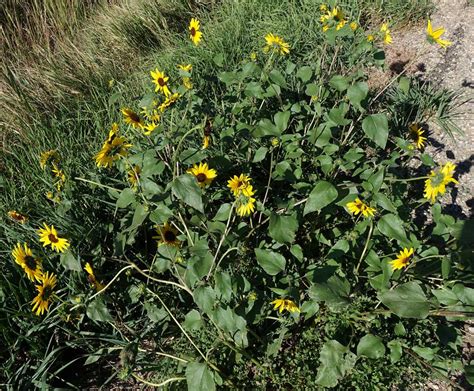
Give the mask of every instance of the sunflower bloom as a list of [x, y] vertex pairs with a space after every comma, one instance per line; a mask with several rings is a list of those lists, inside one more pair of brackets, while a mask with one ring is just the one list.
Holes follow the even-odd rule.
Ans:
[[34, 281], [41, 281], [42, 275], [43, 275], [42, 271], [41, 260], [33, 255], [32, 251], [25, 242], [22, 246], [19, 242], [14, 248], [12, 252], [12, 256], [17, 264], [20, 265], [25, 272], [29, 280]]
[[358, 24], [355, 22], [351, 22], [350, 25], [350, 29], [351, 27], [352, 31], [354, 31], [358, 28]]
[[200, 30], [200, 23], [198, 19], [192, 18], [189, 25], [190, 37], [190, 38], [195, 46], [199, 45], [199, 44], [202, 39], [202, 33]]
[[28, 217], [14, 210], [12, 210], [7, 213], [7, 214], [9, 218], [21, 224], [25, 224], [28, 220]]
[[346, 203], [346, 206], [351, 213], [355, 215], [361, 214], [365, 217], [369, 217], [374, 215], [375, 209], [370, 207], [359, 199], [360, 198], [356, 198], [355, 201]]
[[199, 163], [199, 165], [195, 164], [194, 163], [193, 167], [187, 170], [187, 173], [194, 175], [200, 187], [204, 187], [211, 184], [214, 178], [216, 178], [217, 174], [216, 170], [209, 168], [207, 163]]
[[282, 298], [274, 300], [270, 303], [274, 305], [274, 310], [278, 310], [279, 313], [281, 313], [285, 310], [291, 313], [300, 313], [300, 310], [298, 306], [292, 300], [288, 299], [280, 299]]
[[268, 52], [271, 50], [278, 52], [282, 55], [287, 55], [290, 51], [290, 47], [288, 43], [287, 43], [280, 37], [271, 33], [270, 33], [265, 36], [265, 38], [266, 44], [264, 48], [264, 52]]
[[229, 180], [228, 179], [228, 183], [227, 187], [229, 187], [235, 197], [238, 197], [241, 193], [246, 196], [250, 196], [253, 195], [252, 188], [250, 185], [251, 178], [247, 175], [245, 174], [241, 174], [238, 176], [234, 175], [234, 177]]
[[337, 31], [344, 27], [347, 22], [344, 15], [343, 11], [338, 8], [339, 7], [335, 7], [331, 10], [327, 10], [327, 13], [321, 16], [320, 20], [323, 24], [323, 31], [326, 32], [330, 27], [335, 26]]
[[132, 110], [128, 108], [122, 108], [121, 111], [123, 115], [124, 119], [125, 122], [130, 125], [135, 129], [139, 129], [143, 128], [144, 124], [143, 120], [137, 113]]
[[403, 269], [401, 268], [407, 267], [410, 259], [414, 253], [414, 248], [409, 248], [411, 249], [404, 248], [403, 250], [399, 252], [399, 254], [396, 259], [390, 262], [392, 266], [392, 270]]
[[87, 262], [84, 268], [84, 269], [88, 275], [88, 279], [91, 284], [94, 285], [97, 291], [98, 292], [104, 289], [104, 285], [97, 281], [97, 279], [93, 270], [92, 266]]
[[68, 240], [64, 238], [58, 237], [57, 232], [54, 226], [49, 226], [43, 222], [44, 228], [38, 229], [39, 240], [43, 243], [43, 247], [50, 245], [52, 249], [58, 252], [64, 252], [69, 248], [70, 244]]
[[185, 74], [182, 78], [183, 85], [188, 89], [192, 89], [193, 85], [191, 81], [190, 74], [192, 70], [192, 64], [181, 64], [177, 65], [177, 66], [180, 71], [181, 71]]
[[98, 167], [112, 167], [113, 163], [120, 158], [127, 155], [127, 150], [132, 145], [127, 143], [125, 137], [119, 136], [118, 129], [118, 125], [114, 123], [109, 133], [108, 139], [104, 143], [100, 151], [95, 156], [96, 163]]
[[409, 132], [410, 138], [411, 138], [418, 149], [422, 149], [427, 139], [426, 137], [422, 136], [424, 132], [420, 126], [418, 124], [414, 123], [409, 126]]
[[140, 179], [141, 169], [139, 166], [135, 165], [130, 169], [129, 169], [127, 173], [127, 177], [128, 181], [133, 189], [137, 189]]
[[[254, 212], [256, 199], [252, 197], [240, 196], [237, 202], [236, 211], [239, 216], [244, 217], [249, 216]], [[251, 184], [249, 187], [252, 188]]]
[[392, 39], [389, 28], [387, 23], [383, 23], [379, 31], [383, 33], [383, 39], [385, 44], [390, 44], [392, 43]]
[[374, 40], [374, 35], [370, 34], [367, 36], [367, 41], [369, 42], [373, 42]]
[[158, 245], [165, 244], [175, 246], [179, 246], [181, 242], [177, 239], [178, 233], [178, 231], [173, 227], [167, 223], [166, 223], [162, 226], [158, 226], [156, 229], [157, 234], [158, 232], [158, 236], [154, 236], [153, 238], [158, 240]]
[[51, 273], [47, 272], [41, 277], [41, 285], [37, 285], [36, 287], [38, 294], [32, 301], [31, 304], [33, 305], [32, 310], [37, 316], [41, 316], [45, 311], [48, 312], [50, 302], [54, 296], [54, 289], [57, 283], [57, 279], [55, 275]]
[[59, 161], [59, 156], [56, 150], [51, 150], [41, 153], [40, 158], [40, 165], [41, 169], [45, 170], [46, 165], [52, 161], [58, 163]]
[[[158, 110], [154, 108], [150, 109], [150, 111], [147, 107], [143, 107], [140, 113], [141, 113], [146, 120], [156, 122], [160, 121], [161, 117], [161, 116]], [[156, 107], [156, 101], [153, 101], [153, 107]]]
[[164, 110], [171, 106], [177, 101], [180, 96], [178, 93], [174, 93], [165, 99], [165, 101], [159, 106], [159, 110], [162, 112], [166, 111]]
[[144, 134], [144, 135], [148, 136], [158, 127], [158, 123], [154, 121], [147, 123], [143, 126]]
[[167, 98], [171, 93], [167, 84], [169, 77], [166, 77], [165, 74], [157, 69], [154, 70], [156, 71], [150, 71], [151, 76], [155, 85], [155, 92], [162, 92]]
[[441, 36], [445, 33], [445, 29], [441, 27], [435, 30], [433, 30], [430, 19], [429, 21], [428, 19], [427, 31], [426, 29], [427, 34], [427, 38], [428, 42], [432, 43], [436, 43], [442, 47], [442, 48], [446, 48], [448, 46], [452, 45], [452, 42], [445, 40], [441, 39]]
[[449, 162], [435, 170], [431, 171], [429, 178], [425, 182], [425, 186], [424, 195], [431, 203], [435, 202], [438, 195], [444, 194], [446, 190], [446, 186], [450, 183], [458, 184], [458, 181], [452, 177], [456, 166]]

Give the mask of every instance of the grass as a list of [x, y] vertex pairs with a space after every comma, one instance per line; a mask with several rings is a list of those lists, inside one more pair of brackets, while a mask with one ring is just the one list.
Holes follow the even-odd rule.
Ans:
[[[10, 54], [6, 60], [0, 92], [0, 106], [5, 114], [2, 120], [6, 130], [0, 166], [0, 219], [11, 209], [18, 209], [38, 220], [47, 217], [57, 222], [78, 240], [95, 226], [102, 207], [97, 196], [80, 182], [75, 182], [74, 200], [55, 208], [43, 195], [51, 188], [48, 179], [38, 165], [38, 156], [44, 150], [57, 148], [62, 157], [62, 163], [68, 178], [83, 177], [94, 167], [93, 156], [111, 123], [120, 118], [120, 107], [132, 104], [136, 110], [144, 90], [150, 85], [149, 70], [157, 66], [170, 71], [180, 62], [193, 64], [198, 87], [209, 100], [218, 101], [220, 93], [213, 82], [219, 70], [218, 62], [230, 70], [253, 51], [259, 52], [262, 46], [256, 45], [268, 31], [278, 32], [291, 42], [298, 56], [292, 60], [299, 63], [311, 63], [325, 53], [320, 43], [319, 11], [312, 1], [306, 0], [281, 2], [249, 0], [232, 2], [202, 4], [199, 8], [191, 7], [188, 2], [179, 0], [154, 2], [136, 0], [129, 2], [114, 1], [110, 6], [102, 2], [74, 2], [74, 10], [60, 8], [58, 14], [52, 11], [57, 2], [34, 2], [32, 8], [36, 17], [25, 26], [16, 7], [7, 8], [10, 30], [4, 34]], [[344, 8], [353, 10], [356, 19], [370, 20], [369, 15], [402, 23], [425, 16], [431, 10], [431, 4], [425, 0], [410, 2], [399, 0], [351, 0], [344, 3]], [[34, 381], [40, 386], [42, 377], [57, 358], [61, 363], [74, 364], [61, 356], [72, 352], [74, 358], [86, 353], [72, 343], [63, 353], [45, 349], [50, 343], [49, 339], [39, 340], [35, 360], [45, 362], [36, 369]], [[204, 27], [206, 45], [198, 50], [190, 44], [185, 33], [188, 20], [193, 15], [198, 15]], [[23, 352], [29, 338], [16, 330], [4, 330], [4, 339], [14, 352]], [[16, 234], [0, 220], [2, 258], [9, 259], [10, 246], [16, 241]], [[36, 27], [49, 25], [51, 18], [55, 20], [48, 34], [33, 34], [17, 37], [12, 33], [21, 27], [32, 31], [45, 31]], [[7, 374], [15, 373], [15, 379], [21, 380], [23, 374], [8, 354], [2, 353], [2, 359], [9, 357]], [[18, 320], [19, 330], [28, 330], [29, 320]], [[43, 324], [30, 332], [47, 331], [54, 324]], [[308, 351], [297, 355], [299, 359], [314, 358]], [[96, 345], [84, 336], [85, 344], [90, 350]], [[11, 280], [12, 290], [20, 291], [17, 281]], [[335, 70], [344, 62], [335, 58]], [[107, 337], [94, 330], [98, 339]], [[223, 53], [223, 57], [217, 60], [214, 53]], [[12, 325], [2, 319], [5, 329]], [[44, 40], [50, 34], [54, 40]], [[31, 58], [41, 58], [34, 64]], [[29, 44], [32, 50], [24, 50]]]

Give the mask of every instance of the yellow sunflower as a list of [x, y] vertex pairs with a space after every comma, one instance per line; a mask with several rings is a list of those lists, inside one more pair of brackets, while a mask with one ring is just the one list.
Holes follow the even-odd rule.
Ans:
[[389, 28], [387, 23], [383, 23], [379, 31], [383, 33], [383, 39], [385, 44], [390, 44], [392, 43], [392, 39]]
[[42, 153], [41, 152], [40, 159], [40, 167], [44, 170], [47, 164], [51, 162], [51, 161], [54, 162], [58, 163], [59, 161], [59, 156], [56, 150], [50, 150]]
[[234, 196], [237, 197], [242, 193], [246, 196], [250, 196], [253, 195], [252, 191], [253, 191], [251, 186], [250, 183], [251, 179], [248, 175], [244, 174], [240, 174], [239, 176], [234, 175], [234, 177], [229, 180], [228, 181], [228, 185], [227, 185], [231, 190]]
[[403, 250], [399, 252], [399, 254], [396, 259], [390, 262], [391, 265], [393, 270], [402, 269], [403, 267], [407, 267], [410, 259], [414, 253], [414, 249], [412, 248], [409, 249], [405, 248]]
[[[256, 199], [250, 196], [249, 197], [241, 195], [237, 201], [236, 207], [236, 211], [239, 216], [244, 217], [249, 216], [254, 212]], [[250, 184], [249, 186], [250, 190], [252, 187]]]
[[354, 202], [347, 202], [346, 206], [352, 214], [356, 215], [360, 213], [361, 214], [365, 217], [373, 216], [375, 211], [375, 209], [370, 207], [359, 199], [360, 198], [356, 198]]
[[355, 22], [351, 22], [350, 24], [350, 28], [354, 31], [358, 28], [358, 24]]
[[183, 85], [188, 89], [192, 89], [193, 85], [191, 81], [191, 79], [189, 75], [186, 75], [192, 72], [192, 65], [190, 64], [185, 64], [187, 65], [181, 64], [177, 65], [178, 69], [184, 72], [185, 72], [185, 76], [182, 76]]
[[280, 37], [271, 33], [270, 33], [265, 36], [265, 38], [266, 44], [264, 48], [264, 52], [268, 52], [271, 50], [278, 52], [282, 55], [287, 55], [290, 51], [290, 47], [288, 43], [287, 43]]
[[138, 166], [136, 165], [130, 169], [128, 170], [127, 175], [128, 180], [133, 189], [136, 189], [138, 186], [140, 178], [141, 170], [142, 169]]
[[323, 22], [323, 31], [327, 31], [330, 27], [335, 26], [336, 30], [340, 30], [343, 26], [344, 27], [347, 22], [345, 19], [345, 16], [342, 10], [337, 7], [335, 7], [331, 10], [327, 10], [326, 14], [325, 14], [320, 17], [320, 21]]
[[278, 310], [280, 314], [281, 313], [285, 310], [291, 313], [299, 313], [300, 311], [299, 307], [292, 300], [288, 299], [280, 299], [282, 298], [274, 300], [270, 303], [274, 305], [274, 310]]
[[[141, 113], [145, 119], [146, 118], [149, 121], [156, 122], [160, 121], [161, 117], [161, 116], [158, 110], [154, 108], [148, 109], [147, 107], [143, 107], [141, 111]], [[156, 107], [156, 101], [153, 101], [153, 107]]]
[[449, 162], [435, 170], [431, 171], [429, 178], [425, 182], [425, 186], [424, 195], [431, 203], [435, 203], [438, 194], [443, 195], [446, 190], [446, 186], [450, 183], [458, 184], [458, 181], [452, 177], [456, 166]]
[[97, 280], [91, 265], [87, 262], [84, 268], [88, 275], [88, 279], [91, 284], [94, 285], [98, 293], [100, 291], [104, 288], [104, 285], [97, 281]]
[[373, 34], [369, 34], [367, 37], [367, 41], [369, 42], [373, 42], [375, 38]]
[[163, 92], [163, 93], [167, 98], [171, 93], [167, 84], [169, 77], [166, 77], [165, 74], [157, 69], [154, 70], [156, 71], [150, 71], [151, 77], [152, 75], [153, 82], [156, 86], [155, 87], [155, 92]]
[[409, 126], [409, 134], [414, 143], [417, 147], [418, 149], [422, 149], [427, 139], [427, 138], [421, 135], [425, 132], [424, 131], [418, 124], [414, 123]]
[[12, 210], [7, 213], [7, 214], [9, 218], [21, 224], [25, 224], [28, 220], [28, 217], [14, 210]]
[[187, 173], [194, 175], [200, 187], [205, 187], [206, 185], [210, 185], [213, 180], [217, 175], [216, 169], [210, 169], [207, 163], [199, 163], [199, 165], [195, 164], [194, 163], [193, 167], [187, 170]]
[[174, 246], [179, 246], [181, 242], [177, 239], [178, 233], [178, 231], [173, 227], [167, 223], [165, 223], [164, 226], [159, 226], [156, 228], [156, 232], [157, 232], [159, 236], [154, 236], [153, 238], [158, 240], [158, 244], [166, 244]]
[[36, 288], [39, 294], [33, 299], [31, 304], [33, 305], [32, 311], [38, 316], [44, 315], [43, 313], [48, 311], [50, 302], [54, 297], [54, 289], [57, 283], [57, 279], [55, 275], [51, 273], [47, 272], [43, 274], [40, 282], [43, 284], [37, 285]]
[[57, 232], [54, 226], [49, 226], [43, 222], [44, 228], [38, 229], [38, 234], [40, 238], [39, 240], [43, 243], [43, 247], [50, 245], [52, 249], [58, 252], [64, 252], [69, 248], [70, 244], [67, 239], [58, 237]]
[[41, 260], [33, 255], [32, 251], [25, 242], [22, 246], [19, 242], [14, 248], [12, 252], [12, 256], [17, 264], [20, 265], [25, 272], [29, 280], [34, 281], [40, 281], [42, 277], [42, 269]]
[[197, 19], [193, 18], [192, 18], [189, 25], [190, 37], [195, 46], [199, 45], [199, 44], [202, 39], [202, 33], [200, 30], [200, 23]]
[[131, 126], [136, 129], [138, 128], [139, 129], [143, 128], [144, 124], [143, 120], [137, 113], [132, 110], [128, 108], [122, 108], [121, 111], [124, 117], [124, 121]]
[[116, 160], [127, 155], [127, 150], [132, 145], [127, 143], [125, 137], [119, 136], [118, 131], [118, 124], [113, 124], [112, 128], [109, 133], [108, 139], [104, 143], [100, 151], [95, 156], [96, 163], [98, 167], [111, 167]]
[[147, 136], [151, 135], [152, 132], [158, 127], [158, 123], [155, 121], [151, 121], [153, 122], [146, 123], [143, 128], [144, 132], [145, 135]]
[[165, 110], [176, 102], [180, 96], [178, 93], [174, 93], [165, 99], [165, 101], [159, 106], [159, 110], [162, 112], [166, 111]]
[[441, 36], [444, 34], [445, 30], [443, 27], [433, 30], [430, 19], [429, 21], [428, 19], [427, 32], [427, 36], [428, 42], [432, 43], [436, 43], [440, 45], [442, 48], [446, 48], [446, 47], [451, 45], [453, 43], [449, 41], [441, 39]]

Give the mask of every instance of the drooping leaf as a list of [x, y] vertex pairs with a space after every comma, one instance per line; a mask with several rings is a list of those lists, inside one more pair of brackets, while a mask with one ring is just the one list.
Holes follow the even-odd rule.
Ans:
[[97, 296], [87, 307], [86, 313], [89, 318], [96, 321], [107, 322], [113, 320], [102, 298]]
[[362, 122], [362, 128], [366, 135], [378, 145], [382, 148], [385, 148], [387, 142], [388, 136], [388, 122], [387, 118], [385, 114], [373, 114], [366, 117]]
[[215, 384], [214, 377], [212, 372], [205, 363], [196, 362], [188, 363], [185, 373], [188, 387], [188, 391], [215, 391]]
[[333, 202], [337, 198], [338, 194], [337, 190], [330, 182], [324, 181], [320, 181], [316, 183], [314, 188], [310, 194], [306, 202], [303, 214], [305, 215], [315, 211], [319, 211]]
[[364, 356], [373, 359], [382, 358], [385, 354], [385, 347], [380, 337], [375, 336], [371, 334], [368, 334], [362, 337], [357, 346], [357, 356]]
[[188, 174], [184, 174], [177, 177], [172, 183], [172, 189], [173, 193], [176, 197], [195, 209], [201, 212], [204, 212], [203, 207], [201, 190], [196, 181], [194, 176]]
[[298, 222], [296, 214], [289, 216], [285, 216], [274, 213], [270, 216], [269, 231], [269, 235], [275, 240], [280, 243], [290, 243], [294, 241], [296, 232], [298, 228]]
[[265, 272], [271, 275], [275, 275], [285, 270], [286, 264], [286, 260], [282, 255], [275, 252], [256, 248], [255, 252], [258, 264], [265, 270]]
[[348, 348], [342, 345], [337, 340], [328, 340], [323, 346], [320, 353], [320, 364], [315, 382], [319, 385], [325, 387], [335, 387], [338, 383], [338, 381], [344, 377], [346, 373], [352, 369], [357, 359], [356, 355], [351, 352]]
[[417, 282], [412, 281], [400, 285], [392, 290], [387, 291], [378, 295], [379, 300], [393, 312], [400, 317], [423, 319], [427, 317], [429, 312], [430, 306], [429, 302], [420, 286]]

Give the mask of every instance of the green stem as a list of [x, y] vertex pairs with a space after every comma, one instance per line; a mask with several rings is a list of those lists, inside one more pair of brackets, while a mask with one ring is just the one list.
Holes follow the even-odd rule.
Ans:
[[177, 167], [176, 165], [178, 157], [179, 152], [182, 144], [188, 135], [189, 135], [196, 130], [202, 127], [202, 124], [194, 127], [187, 131], [182, 137], [178, 143], [174, 154], [173, 157], [172, 164], [173, 162], [173, 177], [176, 177], [177, 171]]
[[374, 228], [373, 222], [371, 219], [370, 223], [370, 227], [369, 231], [365, 244], [363, 251], [361, 255], [358, 263], [355, 270], [355, 274], [358, 275], [358, 271], [366, 253], [373, 231], [373, 226]]
[[429, 179], [429, 176], [422, 176], [424, 177], [409, 178], [405, 179], [389, 178], [388, 180], [392, 182], [407, 182], [414, 181], [418, 180]]

